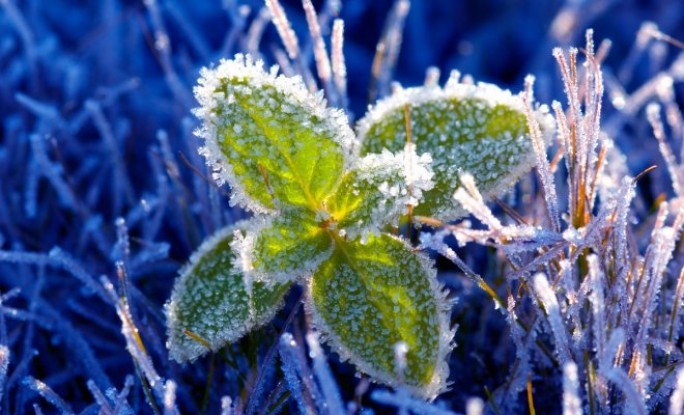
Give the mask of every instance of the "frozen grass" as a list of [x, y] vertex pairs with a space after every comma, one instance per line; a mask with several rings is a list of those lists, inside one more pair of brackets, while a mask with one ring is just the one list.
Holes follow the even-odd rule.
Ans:
[[[3, 110], [0, 138], [0, 404], [3, 414], [43, 413], [162, 414], [185, 413], [414, 413], [563, 413], [570, 414], [657, 413], [682, 414], [684, 395], [682, 300], [684, 293], [684, 124], [681, 113], [684, 72], [682, 5], [675, 0], [644, 11], [638, 2], [569, 2], [545, 8], [526, 4], [506, 15], [486, 1], [487, 13], [496, 16], [477, 28], [478, 6], [434, 6], [427, 2], [276, 2], [203, 2], [198, 6], [172, 1], [70, 3], [0, 0], [0, 106]], [[329, 103], [359, 115], [367, 103], [390, 92], [393, 80], [435, 82], [439, 72], [423, 73], [432, 64], [522, 88], [526, 71], [536, 75], [535, 99], [552, 105], [559, 129], [556, 141], [547, 151], [534, 133], [537, 169], [500, 200], [485, 205], [466, 177], [456, 197], [473, 215], [469, 219], [424, 231], [419, 240], [441, 259], [440, 277], [458, 300], [451, 315], [459, 343], [450, 358], [452, 389], [430, 404], [370, 383], [319, 345], [295, 291], [274, 323], [213, 355], [182, 367], [168, 359], [162, 307], [178, 270], [205, 237], [247, 215], [228, 206], [230, 188], [216, 188], [197, 150], [192, 92], [200, 67], [244, 51], [280, 65], [285, 74], [301, 74], [306, 85], [324, 89]], [[611, 37], [595, 46], [583, 29], [594, 26], [597, 40]], [[446, 25], [429, 13], [457, 15]], [[359, 35], [365, 29], [373, 34], [370, 42]], [[451, 27], [463, 27], [454, 42]], [[277, 30], [268, 22], [271, 10]], [[659, 23], [642, 23], [645, 16]]]

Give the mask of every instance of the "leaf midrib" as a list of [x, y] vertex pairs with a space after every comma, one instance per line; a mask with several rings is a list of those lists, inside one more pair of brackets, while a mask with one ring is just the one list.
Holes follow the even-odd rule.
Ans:
[[250, 106], [246, 105], [245, 101], [247, 101], [237, 94], [234, 97], [252, 120], [263, 132], [267, 139], [274, 143], [274, 146], [283, 157], [290, 170], [293, 174], [295, 180], [299, 185], [309, 205], [308, 207], [313, 211], [317, 211], [320, 207], [306, 185], [304, 180], [300, 175], [297, 169], [295, 169], [295, 165], [289, 154], [281, 148], [277, 139], [271, 129], [266, 126], [264, 120], [258, 116], [256, 112], [250, 110]]
[[[356, 261], [347, 250], [347, 242], [333, 230], [327, 230], [335, 243], [336, 248], [339, 247], [339, 251], [353, 272], [357, 274], [369, 293], [375, 289], [370, 289], [369, 285], [372, 285], [365, 276], [366, 274], [360, 270], [361, 268], [356, 262]], [[374, 305], [377, 310], [382, 310], [388, 305], [372, 296], [368, 296], [367, 300]], [[433, 372], [436, 366], [433, 366], [430, 370], [425, 372], [426, 379], [429, 379]], [[400, 338], [404, 338], [404, 334], [400, 334]]]

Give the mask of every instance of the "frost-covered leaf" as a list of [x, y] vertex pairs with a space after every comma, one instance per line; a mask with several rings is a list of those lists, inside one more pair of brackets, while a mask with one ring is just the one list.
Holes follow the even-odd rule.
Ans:
[[[532, 143], [529, 137], [523, 103], [521, 98], [490, 84], [462, 84], [451, 80], [445, 87], [429, 86], [400, 90], [393, 95], [377, 103], [359, 123], [358, 132], [362, 147], [362, 153], [378, 153], [384, 149], [397, 151], [403, 148], [407, 140], [406, 120], [407, 106], [410, 120], [411, 141], [416, 145], [418, 153], [428, 152], [432, 155], [435, 187], [425, 194], [425, 200], [415, 210], [416, 214], [436, 217], [443, 220], [449, 220], [464, 215], [464, 211], [452, 197], [459, 184], [458, 178], [463, 171], [473, 174], [479, 188], [485, 197], [495, 196], [510, 186], [534, 165], [535, 159]], [[553, 120], [544, 106], [537, 112], [544, 133], [548, 135], [553, 129]]]
[[[386, 234], [370, 237], [366, 244], [337, 238], [334, 253], [315, 272], [310, 286], [312, 302], [310, 306], [316, 327], [324, 333], [334, 350], [357, 366], [359, 370], [370, 375], [379, 381], [392, 385], [405, 385], [418, 395], [431, 399], [444, 389], [448, 373], [446, 358], [452, 334], [448, 328], [448, 307], [436, 278], [436, 272], [428, 258], [414, 251], [404, 242]], [[402, 344], [407, 346], [404, 375], [397, 375], [395, 347]]]
[[343, 230], [349, 239], [354, 239], [360, 235], [366, 237], [370, 233], [379, 233], [386, 224], [396, 225], [400, 217], [408, 212], [409, 206], [415, 207], [422, 200], [424, 192], [432, 188], [432, 172], [430, 168], [431, 159], [429, 154], [416, 155], [414, 145], [407, 145], [404, 150], [394, 154], [384, 149], [380, 154], [370, 154], [360, 159], [355, 167], [346, 174], [335, 194], [326, 201], [328, 210], [337, 223], [337, 227]]
[[231, 203], [259, 212], [275, 209], [279, 204], [286, 205], [305, 206], [313, 210], [319, 209], [321, 201], [334, 189], [352, 152], [353, 134], [343, 112], [328, 108], [321, 94], [313, 95], [308, 91], [299, 77], [290, 78], [277, 74], [276, 66], [266, 73], [262, 61], [253, 62], [249, 56], [237, 55], [234, 60], [224, 60], [214, 69], [203, 69], [195, 93], [201, 107], [194, 111], [204, 122], [199, 135], [205, 139], [205, 146], [200, 150], [214, 170], [217, 181], [230, 183], [232, 191]]
[[214, 351], [229, 343], [237, 340], [254, 328], [263, 325], [271, 319], [278, 309], [288, 288], [290, 283], [267, 285], [262, 282], [255, 281], [249, 287], [241, 273], [234, 271], [234, 254], [230, 247], [234, 231], [243, 224], [221, 230], [203, 243], [192, 256], [188, 264], [180, 271], [180, 275], [175, 284], [171, 298], [165, 307], [168, 337], [167, 344], [171, 358], [179, 362], [192, 360], [209, 351], [207, 346]]
[[232, 242], [232, 247], [239, 259], [237, 269], [254, 280], [268, 282], [275, 281], [283, 283], [309, 274], [325, 259], [330, 256], [332, 248], [332, 240], [322, 223], [326, 219], [317, 217], [314, 213], [305, 209], [289, 209], [282, 212], [277, 216], [258, 216], [248, 222], [252, 224]]

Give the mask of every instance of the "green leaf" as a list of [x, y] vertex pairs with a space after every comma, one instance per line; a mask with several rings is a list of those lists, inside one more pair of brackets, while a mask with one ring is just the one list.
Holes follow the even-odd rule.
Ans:
[[228, 182], [232, 191], [231, 202], [257, 212], [271, 211], [281, 206], [301, 206], [315, 211], [320, 209], [322, 200], [335, 189], [352, 151], [353, 133], [343, 112], [328, 108], [321, 94], [314, 95], [309, 92], [299, 77], [288, 78], [282, 75], [276, 75], [277, 67], [266, 73], [261, 61], [254, 63], [249, 56], [236, 55], [235, 60], [223, 60], [217, 68], [203, 70], [194, 94], [202, 106], [194, 111], [204, 121], [199, 135], [205, 139], [205, 146], [200, 150], [214, 170], [219, 182]]
[[[381, 101], [359, 122], [358, 131], [359, 138], [362, 142], [362, 153], [376, 153], [386, 148], [392, 151], [399, 151], [407, 141], [406, 118], [406, 106], [410, 120], [411, 141], [415, 144], [419, 153], [427, 152], [432, 155], [435, 187], [425, 194], [425, 200], [414, 210], [417, 215], [432, 216], [442, 220], [451, 220], [463, 215], [465, 211], [452, 197], [459, 185], [458, 176], [467, 171], [474, 177], [480, 191], [486, 198], [495, 196], [514, 184], [519, 178], [533, 167], [535, 160], [532, 143], [529, 137], [522, 98], [490, 84], [463, 84], [451, 81], [445, 87], [429, 86], [400, 90], [392, 96]], [[540, 107], [536, 114], [547, 137], [554, 130], [553, 121], [546, 107]]]
[[165, 306], [168, 339], [167, 344], [171, 358], [179, 362], [193, 360], [211, 350], [216, 351], [228, 343], [234, 342], [253, 329], [270, 321], [279, 308], [290, 283], [268, 285], [258, 281], [248, 284], [241, 273], [236, 271], [233, 263], [235, 259], [230, 246], [235, 229], [246, 226], [242, 223], [233, 227], [225, 228], [206, 240], [193, 254], [188, 264], [181, 270], [169, 301]]
[[303, 209], [292, 209], [281, 212], [277, 217], [267, 216], [257, 216], [249, 222], [254, 225], [245, 230], [244, 236], [235, 239], [232, 246], [240, 260], [240, 269], [255, 280], [267, 282], [271, 281], [284, 282], [293, 280], [298, 277], [310, 275], [322, 261], [329, 257], [332, 251], [332, 240], [326, 229], [325, 220], [317, 217], [313, 212]]
[[[448, 307], [436, 278], [436, 272], [428, 258], [415, 252], [404, 242], [386, 234], [371, 236], [366, 244], [337, 238], [335, 250], [330, 258], [324, 262], [314, 274], [310, 287], [312, 302], [309, 306], [315, 323], [342, 358], [348, 359], [362, 371], [391, 386], [404, 385], [421, 397], [432, 398], [444, 389], [448, 373], [446, 355], [450, 349], [451, 332], [448, 328]], [[408, 348], [402, 382], [396, 371], [395, 347], [404, 343]]]
[[393, 154], [386, 150], [379, 154], [371, 154], [359, 160], [356, 166], [344, 176], [336, 192], [326, 202], [328, 210], [336, 222], [338, 229], [343, 229], [348, 238], [353, 239], [360, 235], [365, 239], [371, 233], [377, 234], [387, 225], [398, 225], [399, 218], [408, 212], [409, 206], [414, 207], [419, 204], [424, 192], [432, 187], [432, 172], [430, 168], [431, 159], [429, 154], [417, 155], [413, 146], [406, 146], [404, 151]]

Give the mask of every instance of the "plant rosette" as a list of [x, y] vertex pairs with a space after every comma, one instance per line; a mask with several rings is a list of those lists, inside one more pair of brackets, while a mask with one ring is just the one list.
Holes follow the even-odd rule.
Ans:
[[[194, 93], [201, 106], [194, 111], [203, 122], [198, 134], [204, 141], [201, 151], [219, 184], [227, 183], [231, 189], [231, 203], [256, 213], [253, 218], [222, 230], [202, 243], [181, 272], [166, 308], [170, 356], [180, 362], [192, 360], [211, 350], [215, 351], [271, 320], [291, 285], [298, 282], [306, 289], [305, 306], [316, 328], [335, 352], [377, 381], [406, 388], [416, 395], [431, 400], [445, 389], [448, 376], [447, 356], [452, 347], [453, 332], [449, 325], [450, 305], [430, 257], [385, 230], [398, 225], [408, 211], [450, 220], [463, 214], [453, 197], [460, 173], [470, 172], [485, 195], [494, 196], [532, 168], [534, 158], [526, 128], [524, 108], [520, 97], [489, 84], [467, 85], [451, 79], [444, 88], [431, 86], [402, 90], [380, 102], [360, 121], [357, 139], [344, 112], [327, 106], [322, 93], [310, 94], [300, 78], [278, 75], [276, 66], [266, 72], [261, 61], [254, 62], [249, 56], [238, 55], [232, 60], [223, 60], [215, 69], [204, 69]], [[544, 108], [537, 111], [545, 131], [552, 129]], [[399, 345], [405, 353], [399, 366], [397, 352]]]

